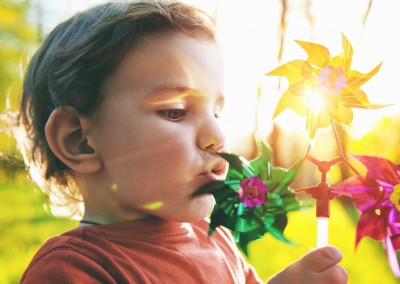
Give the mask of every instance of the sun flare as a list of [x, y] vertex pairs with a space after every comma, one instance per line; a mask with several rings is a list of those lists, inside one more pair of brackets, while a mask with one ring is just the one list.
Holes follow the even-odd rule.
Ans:
[[322, 96], [317, 91], [310, 88], [306, 88], [305, 91], [304, 102], [313, 113], [316, 114], [320, 113], [325, 108], [326, 104], [326, 102], [324, 101]]

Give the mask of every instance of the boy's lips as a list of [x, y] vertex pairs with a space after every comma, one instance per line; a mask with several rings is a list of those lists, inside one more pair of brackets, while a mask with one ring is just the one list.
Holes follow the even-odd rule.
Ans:
[[226, 178], [226, 174], [228, 169], [228, 163], [224, 160], [216, 160], [204, 171], [199, 174], [199, 178], [200, 177], [202, 181], [200, 186], [192, 195], [193, 197], [205, 194], [207, 193], [201, 193], [200, 194], [199, 189], [208, 184], [218, 183], [216, 182], [222, 181]]
[[227, 162], [224, 160], [217, 160], [207, 169], [200, 174], [200, 176], [202, 176], [206, 177], [207, 181], [208, 182], [224, 180], [226, 175], [227, 169]]

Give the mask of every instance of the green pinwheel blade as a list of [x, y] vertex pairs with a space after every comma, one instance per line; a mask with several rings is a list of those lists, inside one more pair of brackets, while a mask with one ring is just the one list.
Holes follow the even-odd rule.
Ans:
[[229, 186], [231, 188], [236, 192], [238, 191], [240, 183], [240, 180], [235, 179], [229, 180], [231, 179], [228, 179], [224, 181], [225, 185]]
[[229, 185], [226, 185], [224, 181], [215, 181], [208, 183], [198, 189], [194, 192], [193, 196], [196, 196], [204, 194], [216, 194], [216, 193], [225, 191], [229, 190]]
[[261, 155], [263, 158], [265, 162], [272, 162], [272, 149], [266, 144], [262, 141], [261, 142]]
[[262, 223], [259, 223], [253, 220], [250, 219], [252, 218], [247, 218], [244, 216], [245, 217], [241, 217], [236, 220], [236, 225], [235, 230], [240, 233], [246, 233], [254, 230], [262, 226]]
[[[283, 206], [287, 212], [292, 211], [298, 210], [302, 208], [303, 208], [307, 207], [303, 205], [300, 205], [294, 193], [287, 193], [289, 194], [282, 195]], [[311, 206], [310, 204], [309, 206]]]
[[223, 158], [229, 163], [229, 167], [228, 176], [230, 176], [230, 172], [234, 171], [238, 172], [233, 175], [238, 177], [237, 173], [242, 174], [241, 178], [245, 177], [248, 178], [256, 175], [255, 171], [254, 170], [248, 161], [242, 157], [239, 156], [234, 154], [224, 153], [219, 153], [219, 155]]
[[248, 255], [248, 244], [253, 241], [262, 238], [266, 232], [264, 227], [260, 226], [253, 230], [245, 233], [240, 234], [240, 238], [237, 240], [237, 244], [241, 250], [242, 250], [245, 255]]
[[260, 178], [264, 181], [270, 179], [271, 175], [271, 168], [272, 152], [269, 146], [268, 146], [263, 142], [262, 141], [258, 143], [258, 147], [260, 148], [258, 157], [251, 161], [250, 160], [250, 165], [255, 169], [256, 173], [260, 175]]
[[242, 161], [240, 157], [240, 156], [234, 154], [226, 153], [218, 153], [219, 157], [220, 156], [228, 162], [229, 164], [230, 169], [233, 169], [239, 172], [242, 172]]
[[236, 230], [235, 229], [236, 221], [236, 215], [232, 213], [232, 216], [226, 214], [224, 210], [220, 208], [218, 208], [213, 211], [209, 229], [209, 234], [213, 233], [215, 229], [216, 228], [221, 225], [232, 231]]
[[266, 167], [266, 163], [265, 163], [263, 158], [260, 156], [251, 161], [250, 162], [251, 167], [254, 169], [256, 175], [260, 174], [264, 171]]
[[275, 217], [274, 223], [271, 225], [266, 224], [266, 231], [267, 231], [277, 239], [286, 243], [292, 243], [291, 241], [286, 238], [283, 234], [285, 228], [286, 228], [288, 221], [286, 214], [276, 214]]
[[227, 180], [223, 181], [215, 181], [207, 184], [199, 188], [192, 196], [196, 196], [204, 194], [213, 194], [214, 197], [217, 204], [218, 205], [224, 202], [228, 201], [228, 198], [236, 197], [240, 181], [238, 180]]
[[272, 170], [272, 177], [270, 181], [271, 186], [270, 191], [271, 192], [278, 195], [283, 194], [288, 191], [288, 187], [295, 177], [297, 173], [297, 169], [295, 168], [292, 169], [288, 171], [284, 170], [280, 168], [275, 168], [273, 169]]
[[225, 207], [227, 206], [223, 203], [230, 202], [231, 198], [235, 198], [236, 200], [236, 192], [231, 188], [225, 188], [225, 190], [222, 190], [215, 193], [213, 195], [217, 206], [221, 206], [220, 205]]
[[286, 243], [290, 244], [294, 243], [289, 240], [283, 235], [283, 231], [280, 230], [276, 228], [271, 226], [272, 227], [268, 227], [267, 231], [273, 236], [277, 239]]

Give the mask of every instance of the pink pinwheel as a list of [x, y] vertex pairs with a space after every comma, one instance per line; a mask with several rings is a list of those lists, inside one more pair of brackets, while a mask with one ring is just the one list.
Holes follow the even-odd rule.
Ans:
[[363, 237], [369, 237], [377, 241], [383, 241], [384, 247], [387, 253], [389, 264], [395, 276], [400, 278], [400, 270], [396, 254], [396, 250], [400, 250], [400, 165], [396, 165], [386, 159], [378, 157], [356, 155], [355, 157], [366, 167], [367, 172], [365, 177], [355, 177], [345, 180], [334, 189], [334, 192], [352, 197], [357, 208], [362, 213], [357, 225], [357, 229], [355, 246], [357, 246]]

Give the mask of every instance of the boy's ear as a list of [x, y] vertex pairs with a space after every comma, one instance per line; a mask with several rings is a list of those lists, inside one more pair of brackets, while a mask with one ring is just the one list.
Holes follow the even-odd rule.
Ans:
[[45, 126], [45, 135], [49, 146], [53, 153], [66, 165], [71, 169], [82, 174], [91, 174], [100, 170], [102, 166], [101, 162], [96, 152], [95, 148], [91, 145], [91, 141], [87, 135], [89, 123], [88, 119], [79, 114], [76, 110], [71, 107], [59, 107], [52, 112]]

